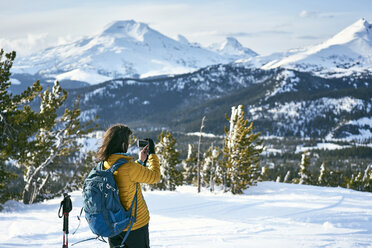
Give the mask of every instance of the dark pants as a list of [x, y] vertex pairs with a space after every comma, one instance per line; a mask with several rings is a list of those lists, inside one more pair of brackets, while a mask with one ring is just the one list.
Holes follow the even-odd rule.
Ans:
[[[148, 224], [136, 230], [132, 230], [129, 235], [124, 244], [125, 244], [124, 248], [150, 248], [149, 241], [149, 233]], [[108, 239], [109, 241], [110, 248], [116, 247], [120, 247], [122, 241], [126, 233], [127, 232], [123, 232], [118, 235]]]

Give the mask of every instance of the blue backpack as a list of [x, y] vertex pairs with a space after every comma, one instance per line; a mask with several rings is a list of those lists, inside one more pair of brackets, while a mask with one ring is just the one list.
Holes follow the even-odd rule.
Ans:
[[[128, 162], [124, 159], [118, 159], [110, 169], [104, 170], [103, 167], [103, 162], [99, 163], [95, 168], [93, 168], [84, 182], [83, 191], [83, 207], [86, 219], [92, 232], [98, 236], [96, 237], [112, 237], [119, 234], [129, 226], [121, 245], [122, 246], [127, 238], [133, 225], [136, 221], [137, 209], [137, 199], [138, 183], [136, 186], [136, 192], [130, 208], [127, 212], [122, 205], [119, 198], [118, 189], [114, 179], [113, 174], [120, 166]], [[135, 207], [134, 216], [131, 215], [134, 204], [135, 203]]]

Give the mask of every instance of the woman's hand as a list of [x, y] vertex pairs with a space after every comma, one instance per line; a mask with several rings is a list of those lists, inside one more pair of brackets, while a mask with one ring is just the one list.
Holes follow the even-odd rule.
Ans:
[[143, 162], [145, 162], [147, 158], [148, 154], [148, 146], [150, 145], [146, 145], [141, 151], [139, 155], [139, 159]]

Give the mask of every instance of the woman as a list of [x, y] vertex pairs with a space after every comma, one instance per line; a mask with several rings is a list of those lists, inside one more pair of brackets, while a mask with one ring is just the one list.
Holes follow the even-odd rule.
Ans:
[[[113, 125], [105, 132], [101, 146], [96, 155], [98, 161], [104, 161], [104, 168], [109, 169], [118, 159], [123, 158], [129, 162], [120, 167], [114, 173], [114, 178], [119, 189], [119, 197], [122, 204], [127, 211], [129, 209], [135, 194], [137, 183], [144, 183], [151, 184], [160, 181], [160, 167], [158, 158], [155, 153], [154, 142], [148, 138], [149, 144], [139, 153], [139, 159], [136, 161], [126, 153], [128, 149], [130, 136], [133, 132], [126, 125], [120, 124]], [[143, 197], [141, 187], [138, 187], [137, 198], [137, 219], [133, 226], [125, 243], [125, 247], [132, 248], [145, 248], [149, 247], [149, 236], [148, 225], [150, 217], [146, 203]], [[126, 228], [122, 233], [109, 239], [110, 247], [120, 247], [127, 230]], [[146, 168], [144, 165], [145, 159], [148, 159]], [[133, 216], [135, 209], [132, 210]]]

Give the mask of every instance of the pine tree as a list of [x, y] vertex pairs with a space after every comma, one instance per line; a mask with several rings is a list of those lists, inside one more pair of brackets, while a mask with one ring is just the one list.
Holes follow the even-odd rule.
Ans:
[[354, 173], [348, 182], [347, 184], [347, 188], [354, 189], [354, 190], [363, 191], [363, 175], [361, 171], [360, 171], [355, 175]]
[[317, 184], [323, 186], [331, 186], [331, 173], [326, 166], [327, 165], [323, 162], [321, 165], [320, 170], [320, 174], [317, 181]]
[[153, 189], [170, 190], [172, 191], [176, 189], [176, 186], [182, 185], [183, 182], [182, 169], [177, 168], [181, 161], [179, 159], [179, 153], [175, 147], [176, 143], [176, 139], [167, 130], [165, 134], [163, 130], [158, 137], [159, 142], [156, 147], [156, 152], [159, 157], [159, 161], [161, 165], [161, 179], [159, 183], [149, 186]]
[[8, 189], [8, 185], [10, 181], [16, 179], [17, 177], [17, 175], [8, 171], [6, 168], [6, 166], [5, 161], [0, 161], [0, 212], [2, 209], [1, 203], [2, 204], [13, 197], [12, 196], [9, 192]]
[[261, 170], [261, 172], [258, 179], [259, 182], [268, 180], [269, 176], [269, 171], [268, 167], [264, 166], [263, 166]]
[[222, 153], [220, 149], [212, 144], [209, 148], [204, 154], [204, 157], [202, 165], [202, 180], [203, 186], [209, 187], [211, 191], [214, 191], [215, 182], [216, 178], [216, 170], [219, 162], [219, 158]]
[[259, 154], [263, 151], [262, 140], [258, 139], [261, 133], [253, 133], [253, 122], [248, 125], [248, 121], [244, 117], [243, 105], [239, 105], [238, 107], [232, 107], [231, 117], [226, 119], [230, 122], [230, 129], [225, 128], [224, 154], [226, 171], [226, 182], [232, 193], [239, 194], [250, 185], [254, 185], [258, 180], [260, 172], [258, 162], [259, 164]]
[[228, 182], [227, 173], [227, 168], [225, 163], [223, 160], [219, 160], [216, 167], [215, 180], [215, 184], [218, 185], [222, 185], [223, 187], [224, 192], [226, 192], [228, 191], [227, 180]]
[[290, 182], [289, 177], [290, 179], [290, 174], [291, 174], [289, 170], [288, 170], [284, 178], [283, 182], [285, 183], [289, 183]]
[[196, 152], [193, 145], [189, 143], [188, 148], [188, 153], [187, 157], [182, 163], [184, 171], [183, 175], [184, 179], [184, 182], [187, 184], [196, 184], [197, 170], [196, 165], [197, 161]]
[[348, 181], [348, 179], [338, 170], [334, 171], [330, 171], [330, 175], [329, 186], [334, 187], [340, 186], [343, 187], [347, 187]]
[[308, 153], [306, 152], [305, 151], [302, 155], [300, 167], [299, 173], [298, 173], [300, 177], [299, 180], [299, 184], [306, 184], [310, 185], [311, 183], [311, 174], [309, 170], [310, 162], [310, 157]]
[[[37, 117], [26, 104], [33, 100], [42, 89], [38, 81], [21, 94], [13, 96], [8, 90], [11, 84], [9, 79], [11, 74], [10, 71], [16, 56], [15, 52], [4, 54], [3, 48], [0, 51], [0, 205], [9, 199], [14, 198], [8, 191], [8, 186], [11, 180], [13, 180], [18, 176], [13, 173], [10, 173], [7, 168], [8, 166], [7, 160], [12, 159], [12, 155], [19, 153], [19, 147], [24, 146], [27, 142], [27, 138], [36, 130], [36, 126], [38, 121]], [[24, 106], [23, 109], [20, 107]]]
[[363, 180], [363, 185], [364, 191], [367, 191], [372, 192], [372, 164], [371, 164], [369, 165], [368, 165], [364, 173], [363, 179], [362, 182]]
[[[76, 141], [92, 130], [85, 127], [91, 123], [82, 126], [79, 119], [80, 113], [80, 109], [78, 108], [79, 98], [76, 101], [72, 110], [66, 109], [62, 116], [58, 118], [57, 111], [63, 104], [67, 97], [67, 92], [62, 89], [57, 81], [51, 90], [48, 87], [43, 93], [39, 82], [34, 83], [34, 85], [19, 95], [13, 96], [8, 90], [10, 84], [9, 80], [11, 64], [15, 57], [15, 53], [7, 54], [6, 59], [2, 61], [3, 50], [0, 53], [1, 68], [0, 79], [0, 92], [1, 96], [0, 105], [1, 122], [0, 127], [0, 138], [2, 141], [0, 145], [0, 161], [12, 160], [12, 162], [23, 168], [25, 172], [24, 177], [25, 184], [22, 195], [23, 203], [28, 204], [32, 203], [39, 197], [43, 198], [42, 191], [46, 188], [47, 182], [56, 179], [58, 174], [64, 175], [69, 168], [64, 168], [56, 161], [61, 161], [65, 159], [69, 160], [71, 155], [79, 152], [80, 146]], [[41, 98], [40, 111], [35, 111], [31, 109], [30, 104], [38, 94]]]
[[277, 184], [278, 183], [281, 182], [281, 177], [278, 175], [276, 179]]

